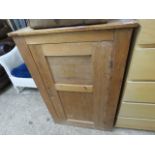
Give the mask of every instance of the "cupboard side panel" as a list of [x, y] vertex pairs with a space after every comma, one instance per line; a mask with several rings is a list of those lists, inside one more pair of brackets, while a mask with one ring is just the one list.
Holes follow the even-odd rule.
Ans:
[[111, 76], [110, 88], [109, 93], [109, 97], [105, 111], [105, 127], [108, 129], [112, 128], [114, 124], [115, 114], [116, 114], [116, 110], [119, 100], [122, 83], [123, 78], [126, 65], [126, 62], [128, 54], [130, 43], [130, 41], [132, 33], [132, 29], [120, 29], [122, 30], [117, 30], [115, 31], [114, 44], [114, 48], [112, 56], [113, 60], [113, 70]]
[[24, 38], [22, 37], [14, 37], [13, 39], [15, 42], [25, 62], [28, 67], [35, 82], [45, 102], [48, 109], [55, 121], [55, 122], [59, 122], [60, 120], [60, 119], [56, 113], [55, 109], [49, 98], [48, 94], [39, 72], [35, 62], [32, 56], [31, 52], [28, 47], [28, 46], [25, 42]]

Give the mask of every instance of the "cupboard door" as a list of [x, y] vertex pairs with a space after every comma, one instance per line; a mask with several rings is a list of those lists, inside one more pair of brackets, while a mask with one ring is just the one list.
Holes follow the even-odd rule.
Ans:
[[32, 55], [37, 65], [39, 71], [42, 78], [52, 104], [54, 105], [56, 113], [61, 121], [70, 124], [74, 124], [82, 126], [93, 127], [105, 127], [103, 122], [105, 115], [105, 106], [108, 101], [109, 90], [112, 66], [112, 42], [104, 41], [100, 42], [93, 42], [71, 43], [51, 44], [33, 45], [29, 45]]

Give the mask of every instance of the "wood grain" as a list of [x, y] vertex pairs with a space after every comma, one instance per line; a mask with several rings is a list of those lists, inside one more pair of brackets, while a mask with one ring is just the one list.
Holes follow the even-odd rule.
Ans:
[[111, 60], [112, 62], [111, 54], [113, 49], [113, 45], [111, 43], [107, 42], [101, 42], [103, 43], [99, 43], [96, 47], [93, 54], [93, 64], [94, 72], [93, 76], [94, 86], [94, 94], [93, 92], [94, 98], [93, 97], [94, 107], [94, 113], [93, 111], [94, 117], [94, 121], [97, 128], [102, 129], [105, 127], [105, 122], [104, 124], [105, 118], [105, 108], [109, 108], [105, 106], [107, 106], [108, 95], [109, 93], [109, 89], [111, 70]]
[[76, 122], [79, 121], [88, 121], [93, 122], [90, 124], [94, 124], [93, 119], [93, 114], [92, 116], [93, 110], [93, 97], [92, 93], [88, 93], [72, 92], [59, 92], [59, 95], [62, 102], [62, 105], [66, 114], [67, 120], [65, 121], [68, 121], [68, 119], [77, 120]]
[[77, 84], [92, 84], [92, 71], [91, 56], [74, 56], [70, 55], [72, 56], [59, 56], [55, 57], [52, 56], [46, 57], [46, 59], [48, 63], [49, 67], [51, 70], [53, 74], [54, 80], [57, 83]]
[[83, 92], [92, 93], [93, 91], [93, 86], [91, 85], [79, 85], [75, 84], [77, 85], [73, 84], [55, 84], [55, 87], [57, 91], [62, 91], [77, 92]]
[[84, 42], [79, 43], [69, 43], [53, 44], [43, 44], [42, 47], [43, 52], [45, 56], [88, 56], [92, 55], [92, 51], [93, 45], [92, 47], [93, 43], [91, 42]]
[[126, 65], [126, 60], [128, 55], [130, 43], [130, 41], [132, 33], [132, 29], [125, 29], [123, 30], [119, 30], [115, 31], [115, 35], [114, 48], [112, 55], [113, 60], [111, 78], [109, 89], [109, 97], [105, 107], [106, 107], [105, 110], [104, 121], [106, 129], [107, 128], [112, 128], [114, 122], [117, 106], [119, 102], [120, 93], [121, 89], [122, 83], [123, 78]]
[[78, 120], [72, 119], [67, 119], [67, 120], [66, 124], [73, 125], [81, 127], [94, 128], [95, 127], [93, 122], [89, 121]]

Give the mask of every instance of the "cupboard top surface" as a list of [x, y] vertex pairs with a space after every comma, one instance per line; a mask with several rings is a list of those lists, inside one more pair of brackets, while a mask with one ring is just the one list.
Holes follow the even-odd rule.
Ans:
[[132, 28], [137, 27], [139, 26], [136, 20], [109, 20], [109, 22], [105, 24], [91, 25], [79, 26], [67, 27], [55, 28], [45, 29], [41, 29], [35, 30], [29, 27], [21, 29], [17, 31], [9, 33], [8, 36], [24, 36], [33, 35], [50, 34], [55, 33], [72, 32], [84, 31], [99, 30], [108, 30], [115, 29], [128, 28]]

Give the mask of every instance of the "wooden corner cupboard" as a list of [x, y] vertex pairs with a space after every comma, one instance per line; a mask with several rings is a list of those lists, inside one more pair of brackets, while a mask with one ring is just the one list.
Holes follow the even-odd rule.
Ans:
[[133, 31], [138, 25], [135, 21], [131, 20], [110, 21], [106, 24], [83, 26], [59, 28], [50, 29], [34, 30], [29, 27], [9, 34], [13, 38], [25, 61], [47, 106], [55, 121], [55, 122], [99, 129], [111, 129], [113, 126], [123, 78], [128, 54], [129, 50], [130, 42]]

